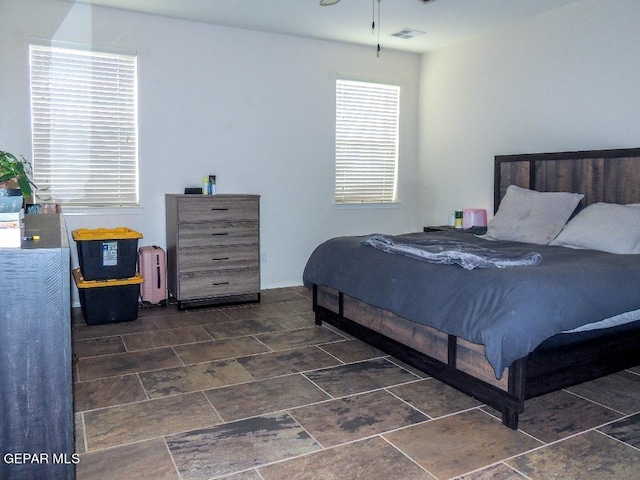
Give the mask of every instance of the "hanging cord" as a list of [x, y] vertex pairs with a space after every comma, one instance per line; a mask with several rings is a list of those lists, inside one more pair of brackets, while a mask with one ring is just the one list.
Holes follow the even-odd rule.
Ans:
[[371, 23], [372, 35], [375, 31], [376, 24], [375, 21], [375, 1], [377, 0], [372, 0], [372, 25]]
[[371, 24], [372, 31], [372, 35], [376, 30], [376, 22], [375, 18], [376, 14], [375, 9], [376, 1], [378, 6], [377, 15], [377, 21], [378, 25], [377, 32], [377, 48], [376, 55], [379, 59], [381, 49], [380, 44], [380, 8], [381, 0], [372, 0], [372, 26]]
[[378, 17], [377, 21], [378, 25], [377, 36], [377, 48], [376, 57], [379, 58], [381, 49], [380, 46], [380, 8], [381, 0], [373, 0], [378, 2]]

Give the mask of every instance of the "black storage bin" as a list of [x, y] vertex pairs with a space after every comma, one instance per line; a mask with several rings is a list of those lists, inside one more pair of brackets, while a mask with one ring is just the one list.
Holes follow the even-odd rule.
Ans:
[[136, 271], [138, 240], [143, 234], [127, 228], [121, 227], [113, 229], [98, 228], [93, 230], [85, 229], [79, 229], [72, 232], [73, 239], [77, 242], [78, 259], [82, 276], [86, 281], [130, 278], [134, 276]]
[[74, 279], [78, 288], [82, 312], [87, 324], [92, 325], [132, 321], [138, 318], [138, 302], [140, 287], [144, 280], [139, 274], [127, 279], [86, 281], [81, 274], [79, 269], [75, 269], [73, 273]]

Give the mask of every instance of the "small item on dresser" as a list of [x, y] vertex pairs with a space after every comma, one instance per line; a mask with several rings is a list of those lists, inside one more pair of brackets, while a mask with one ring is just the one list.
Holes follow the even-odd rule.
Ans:
[[209, 194], [209, 190], [210, 186], [209, 181], [209, 177], [207, 176], [203, 176], [202, 194], [205, 195]]
[[455, 225], [455, 214], [451, 214], [449, 215], [449, 219], [448, 226], [450, 227], [454, 227]]
[[487, 227], [487, 213], [486, 209], [463, 209], [463, 229], [469, 229], [473, 227]]
[[461, 210], [456, 210], [455, 213], [455, 228], [460, 230], [463, 226], [463, 211]]
[[208, 192], [211, 196], [216, 194], [216, 175], [209, 175], [208, 180], [208, 184], [209, 188]]

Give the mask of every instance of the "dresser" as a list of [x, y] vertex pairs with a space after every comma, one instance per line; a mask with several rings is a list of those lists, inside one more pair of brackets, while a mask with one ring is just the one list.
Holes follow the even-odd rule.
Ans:
[[260, 199], [259, 195], [229, 194], [207, 195], [190, 195], [169, 194], [165, 196], [166, 210], [167, 282], [170, 299], [177, 300], [179, 309], [206, 304], [224, 304], [260, 300]]
[[0, 394], [0, 479], [7, 480], [73, 479], [79, 458], [74, 452], [74, 435], [70, 295], [70, 251], [63, 217], [59, 214], [25, 215], [25, 236], [38, 236], [39, 240], [23, 240], [20, 248], [0, 248]]

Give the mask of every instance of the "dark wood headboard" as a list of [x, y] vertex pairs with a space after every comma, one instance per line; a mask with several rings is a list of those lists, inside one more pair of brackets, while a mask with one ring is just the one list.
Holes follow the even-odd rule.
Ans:
[[509, 184], [513, 184], [521, 187], [543, 192], [556, 191], [582, 193], [584, 197], [578, 208], [597, 202], [617, 203], [621, 204], [640, 203], [640, 148], [623, 149], [530, 154], [502, 155], [495, 156], [494, 185], [494, 208], [496, 212]]

